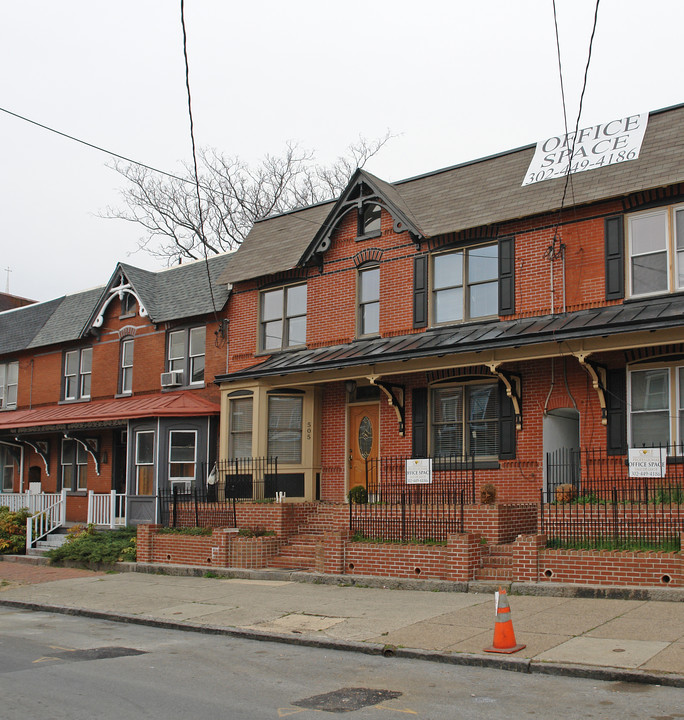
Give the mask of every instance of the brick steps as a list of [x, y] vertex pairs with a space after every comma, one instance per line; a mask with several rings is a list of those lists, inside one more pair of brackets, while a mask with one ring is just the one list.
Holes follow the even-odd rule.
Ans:
[[269, 562], [269, 567], [285, 569], [294, 569], [313, 570], [315, 566], [316, 545], [323, 541], [325, 533], [337, 529], [345, 529], [348, 525], [348, 509], [345, 503], [333, 505], [319, 504], [316, 509], [299, 528], [297, 535], [293, 536], [280, 550], [277, 556]]
[[512, 545], [505, 544], [489, 545], [484, 549], [482, 567], [475, 569], [475, 580], [509, 582], [513, 580], [513, 554]]

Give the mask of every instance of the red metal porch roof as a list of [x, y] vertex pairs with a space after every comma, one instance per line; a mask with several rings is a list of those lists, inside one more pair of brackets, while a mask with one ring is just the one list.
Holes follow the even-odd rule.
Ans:
[[220, 406], [190, 392], [181, 392], [72, 403], [42, 407], [29, 410], [18, 410], [0, 413], [0, 431], [9, 429], [42, 426], [122, 420], [133, 418], [156, 417], [180, 417], [214, 415], [219, 414]]

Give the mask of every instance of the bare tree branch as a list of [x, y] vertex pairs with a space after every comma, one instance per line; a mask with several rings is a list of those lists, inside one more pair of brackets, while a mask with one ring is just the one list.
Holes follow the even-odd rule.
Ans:
[[354, 171], [379, 152], [393, 136], [388, 131], [383, 137], [370, 141], [361, 136], [331, 166], [316, 165], [314, 154], [295, 143], [288, 143], [282, 155], [266, 155], [258, 165], [251, 167], [237, 157], [226, 156], [214, 149], [201, 149], [198, 155], [200, 192], [203, 224], [200, 228], [198, 205], [194, 176], [189, 166], [185, 165], [178, 178], [159, 175], [139, 165], [117, 161], [110, 166], [124, 178], [126, 183], [122, 190], [123, 208], [107, 207], [100, 216], [135, 223], [144, 231], [138, 242], [138, 248], [171, 264], [183, 258], [192, 259], [236, 249], [245, 238], [256, 220], [334, 198], [342, 192]]

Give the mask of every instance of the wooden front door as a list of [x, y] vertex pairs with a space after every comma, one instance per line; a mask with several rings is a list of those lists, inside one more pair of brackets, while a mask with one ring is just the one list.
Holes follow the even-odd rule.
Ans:
[[376, 463], [368, 464], [368, 484], [367, 479], [367, 460], [377, 460], [378, 456], [379, 434], [379, 407], [376, 403], [366, 405], [349, 405], [349, 444], [348, 455], [349, 477], [349, 489], [360, 485], [374, 491], [374, 481], [376, 470]]

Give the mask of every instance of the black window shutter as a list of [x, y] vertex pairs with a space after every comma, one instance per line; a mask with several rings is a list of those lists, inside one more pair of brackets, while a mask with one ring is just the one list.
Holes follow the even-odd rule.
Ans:
[[626, 405], [626, 373], [624, 369], [607, 370], [606, 406], [607, 412], [607, 455], [622, 455], [627, 453], [627, 437], [626, 426], [627, 422]]
[[605, 278], [606, 300], [624, 299], [625, 291], [624, 225], [623, 215], [605, 218]]
[[506, 389], [503, 383], [499, 383], [499, 459], [514, 459], [516, 456], [516, 432], [515, 413], [513, 403], [506, 393]]
[[428, 451], [428, 421], [427, 414], [428, 410], [427, 395], [427, 388], [414, 388], [412, 392], [412, 456], [418, 458], [427, 457]]
[[499, 315], [509, 315], [515, 312], [515, 237], [501, 238], [498, 244], [499, 284]]
[[428, 291], [427, 287], [428, 279], [427, 275], [428, 259], [427, 255], [414, 257], [413, 309], [413, 328], [419, 328], [426, 327], [428, 323]]

